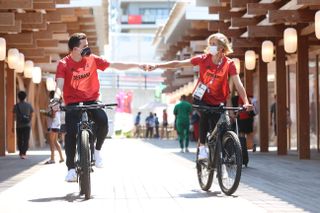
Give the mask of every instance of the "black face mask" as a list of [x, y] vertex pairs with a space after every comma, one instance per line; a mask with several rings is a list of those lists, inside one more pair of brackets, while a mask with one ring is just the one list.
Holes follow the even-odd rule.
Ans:
[[89, 56], [91, 54], [91, 50], [90, 47], [86, 47], [82, 49], [80, 53], [82, 57]]

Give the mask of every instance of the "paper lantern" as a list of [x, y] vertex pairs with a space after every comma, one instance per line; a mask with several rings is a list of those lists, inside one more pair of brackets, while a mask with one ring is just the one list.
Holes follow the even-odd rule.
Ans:
[[317, 38], [320, 39], [320, 10], [316, 12], [315, 17], [315, 33]]
[[32, 79], [33, 83], [38, 84], [41, 82], [41, 77], [42, 79], [41, 72], [41, 68], [39, 67], [34, 67], [32, 73]]
[[19, 53], [19, 59], [17, 67], [15, 68], [15, 72], [19, 73], [23, 73], [24, 72], [25, 58], [23, 53]]
[[5, 39], [0, 37], [0, 61], [1, 61], [5, 60], [6, 54], [6, 41]]
[[240, 67], [241, 69], [240, 60], [237, 58], [232, 58], [233, 61], [236, 67], [236, 70], [239, 75], [240, 72]]
[[253, 50], [249, 50], [245, 52], [245, 66], [247, 70], [254, 70], [256, 65], [256, 55], [254, 51]]
[[262, 56], [262, 60], [267, 63], [271, 62], [273, 59], [274, 51], [274, 47], [273, 42], [269, 41], [264, 41], [262, 44], [261, 54]]
[[17, 68], [19, 61], [20, 57], [18, 49], [14, 48], [10, 49], [8, 51], [8, 64], [10, 69], [14, 69]]
[[54, 91], [55, 89], [56, 84], [53, 78], [52, 77], [48, 77], [46, 80], [46, 87], [48, 91]]
[[292, 28], [286, 28], [284, 32], [284, 48], [287, 53], [292, 53], [296, 52], [297, 48], [297, 33], [296, 29]]
[[34, 66], [34, 65], [33, 61], [27, 60], [26, 62], [25, 60], [24, 73], [24, 77], [27, 78], [32, 78], [32, 74]]

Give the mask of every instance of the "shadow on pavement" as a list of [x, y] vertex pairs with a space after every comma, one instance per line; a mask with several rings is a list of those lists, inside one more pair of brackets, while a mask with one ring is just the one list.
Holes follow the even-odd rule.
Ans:
[[88, 201], [83, 197], [85, 196], [80, 196], [79, 193], [70, 193], [65, 196], [59, 197], [55, 197], [41, 198], [28, 200], [31, 202], [37, 202], [42, 203], [58, 201], [76, 202], [81, 202]]
[[[249, 163], [247, 168], [243, 167], [240, 185], [242, 185], [235, 194], [248, 199], [252, 199], [252, 194], [248, 194], [248, 190], [244, 188], [252, 188], [252, 190], [262, 192], [275, 202], [283, 201], [307, 211], [314, 212], [318, 212], [320, 208], [319, 198], [320, 194], [319, 187], [320, 189], [320, 154], [315, 150], [311, 150], [311, 160], [299, 160], [298, 152], [288, 152], [288, 155], [284, 156], [279, 156], [276, 151], [271, 151], [267, 153], [255, 152], [249, 151]], [[191, 161], [195, 161], [195, 153], [180, 153], [178, 142], [173, 140], [145, 140], [149, 143], [160, 148], [169, 149], [173, 149], [172, 153]], [[181, 195], [182, 197], [191, 198], [206, 197], [206, 193], [190, 193]], [[195, 143], [190, 142], [191, 147], [195, 147]], [[209, 196], [215, 196], [215, 192], [211, 195], [209, 191]], [[260, 199], [258, 197], [253, 199]]]
[[210, 191], [206, 192], [199, 190], [192, 190], [192, 192], [188, 193], [180, 194], [179, 197], [188, 198], [192, 198], [190, 199], [196, 198], [213, 197], [224, 197], [224, 195], [219, 191]]
[[27, 159], [20, 159], [18, 153], [13, 154], [9, 154], [3, 157], [0, 157], [0, 183], [21, 173], [42, 162], [50, 157], [49, 152], [46, 154], [48, 152], [44, 151], [29, 151], [27, 154]]

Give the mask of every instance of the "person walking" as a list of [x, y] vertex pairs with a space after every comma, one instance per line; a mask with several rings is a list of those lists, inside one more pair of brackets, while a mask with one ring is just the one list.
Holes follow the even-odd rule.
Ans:
[[18, 147], [19, 151], [19, 155], [21, 159], [26, 159], [26, 153], [29, 147], [29, 142], [31, 126], [31, 123], [33, 111], [32, 105], [25, 101], [27, 96], [26, 92], [22, 91], [19, 91], [18, 94], [19, 103], [15, 104], [14, 107], [13, 111], [16, 122], [17, 142]]
[[151, 111], [148, 117], [147, 117], [145, 121], [146, 123], [146, 133], [145, 137], [148, 138], [153, 138], [153, 130], [155, 126], [155, 121], [154, 116], [152, 112]]
[[159, 136], [159, 124], [160, 126], [159, 120], [156, 113], [154, 113], [155, 127], [155, 133], [154, 137], [157, 138], [159, 138], [160, 134]]
[[135, 124], [134, 122], [135, 127], [135, 131], [134, 136], [135, 137], [139, 138], [140, 136], [140, 131], [141, 127], [140, 123], [141, 117], [141, 112], [138, 112], [135, 118]]
[[277, 96], [278, 95], [274, 94], [274, 101], [271, 106], [270, 109], [270, 126], [273, 126], [274, 132], [275, 137], [277, 134], [277, 121], [276, 123], [277, 119], [277, 106], [276, 102]]
[[[240, 79], [234, 63], [227, 55], [233, 52], [231, 45], [227, 37], [221, 33], [216, 33], [209, 36], [207, 40], [207, 47], [204, 51], [204, 54], [195, 56], [189, 59], [181, 60], [177, 60], [161, 63], [145, 66], [146, 71], [152, 71], [158, 68], [166, 69], [173, 68], [181, 68], [186, 67], [199, 66], [199, 79], [193, 93], [194, 101], [197, 104], [216, 107], [223, 103], [225, 103], [229, 97], [229, 78], [230, 76], [240, 96], [244, 101], [244, 107], [249, 111], [251, 111], [253, 107], [248, 100], [246, 92]], [[220, 113], [215, 113], [201, 112], [199, 130], [199, 152], [198, 159], [206, 159], [208, 155], [205, 145], [206, 138], [208, 131], [215, 127], [217, 122], [220, 117]]]
[[188, 145], [189, 147], [189, 133], [190, 119], [189, 117], [192, 111], [192, 105], [188, 102], [186, 100], [186, 96], [182, 94], [180, 101], [174, 108], [174, 114], [176, 118], [176, 125], [181, 151], [179, 152], [183, 152], [185, 147], [185, 152], [189, 152]]
[[[45, 164], [51, 164], [55, 163], [55, 149], [57, 149], [60, 158], [59, 162], [61, 163], [64, 162], [64, 158], [62, 152], [61, 146], [59, 142], [58, 141], [58, 135], [60, 131], [61, 125], [61, 120], [60, 111], [56, 111], [52, 110], [49, 106], [49, 109], [47, 113], [48, 133], [48, 138], [50, 149], [51, 154], [50, 156], [50, 160], [46, 161]], [[50, 101], [52, 98], [53, 100], [55, 91], [50, 91], [49, 94]]]
[[[68, 45], [70, 53], [59, 61], [56, 73], [56, 87], [54, 97], [51, 105], [55, 111], [59, 110], [60, 101], [62, 94], [64, 102], [68, 106], [77, 105], [82, 102], [85, 105], [89, 105], [98, 103], [99, 97], [100, 83], [98, 77], [98, 69], [103, 71], [110, 67], [118, 70], [125, 70], [135, 68], [145, 69], [145, 65], [141, 65], [136, 63], [110, 62], [103, 58], [91, 53], [86, 34], [82, 33], [73, 33], [68, 40]], [[77, 124], [80, 120], [81, 112], [77, 111], [67, 111], [65, 119], [66, 123], [65, 149], [66, 157], [66, 163], [68, 171], [67, 175], [65, 179], [68, 182], [73, 182], [77, 181], [77, 175], [75, 169], [76, 138], [77, 130]], [[95, 159], [95, 166], [99, 168], [103, 167], [103, 160], [100, 152], [104, 141], [108, 132], [108, 118], [106, 112], [102, 109], [90, 110], [91, 118], [95, 123], [97, 140], [94, 151]]]
[[164, 108], [162, 118], [163, 120], [162, 125], [161, 138], [164, 138], [164, 134], [165, 134], [167, 139], [169, 138], [168, 129], [168, 119], [167, 110], [165, 109]]

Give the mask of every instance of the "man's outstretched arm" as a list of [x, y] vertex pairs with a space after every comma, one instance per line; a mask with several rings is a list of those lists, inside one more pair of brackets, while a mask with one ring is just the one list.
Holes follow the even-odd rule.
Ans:
[[112, 62], [109, 67], [112, 68], [120, 70], [125, 70], [133, 68], [138, 68], [144, 70], [146, 65], [144, 65], [136, 63], [128, 63], [116, 62]]

